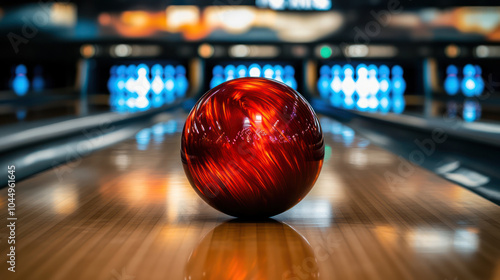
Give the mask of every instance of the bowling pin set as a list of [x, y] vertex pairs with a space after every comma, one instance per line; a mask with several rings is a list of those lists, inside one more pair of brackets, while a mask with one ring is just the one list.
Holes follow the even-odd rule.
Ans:
[[248, 66], [242, 65], [235, 65], [229, 64], [224, 67], [221, 65], [215, 65], [212, 71], [213, 76], [210, 82], [210, 88], [215, 87], [222, 83], [236, 78], [251, 77], [261, 77], [276, 80], [286, 84], [296, 90], [297, 88], [297, 83], [295, 77], [295, 69], [290, 65], [273, 65], [267, 64], [263, 65], [255, 63]]
[[331, 67], [327, 65], [323, 65], [320, 69], [320, 74], [317, 85], [318, 91], [322, 99], [327, 100], [335, 107], [350, 109], [361, 111], [387, 113], [391, 111], [397, 114], [403, 113], [405, 106], [404, 94], [406, 89], [406, 83], [403, 77], [403, 68], [398, 65], [393, 66], [392, 69], [385, 65], [378, 66], [374, 65], [358, 64], [355, 69], [350, 63], [345, 65], [334, 65]]
[[454, 65], [449, 65], [446, 70], [446, 77], [444, 81], [444, 89], [448, 95], [453, 96], [460, 92], [467, 97], [479, 96], [483, 93], [485, 85], [482, 76], [482, 68], [478, 65], [467, 64], [463, 68], [461, 77], [459, 77], [459, 73], [458, 68]]
[[13, 67], [13, 75], [10, 81], [10, 88], [14, 91], [16, 95], [21, 96], [25, 96], [28, 92], [31, 86], [32, 91], [38, 92], [42, 91], [45, 87], [45, 81], [43, 75], [41, 66], [37, 66], [33, 69], [34, 73], [32, 80], [30, 81], [28, 77], [28, 68], [24, 64], [20, 64]]
[[186, 75], [186, 68], [181, 65], [169, 65], [163, 66], [159, 64], [155, 64], [150, 68], [147, 64], [132, 65], [115, 65], [110, 68], [110, 77], [108, 81], [108, 89], [110, 93], [109, 103], [112, 111], [122, 112], [139, 111], [143, 111], [151, 108], [155, 108], [172, 103], [176, 100], [185, 96], [189, 85]]
[[[458, 66], [450, 65], [446, 68], [446, 77], [444, 81], [444, 89], [447, 94], [451, 96], [455, 96], [461, 92], [466, 97], [472, 97], [479, 96], [483, 93], [485, 86], [482, 76], [482, 68], [478, 65], [467, 64], [463, 68], [460, 75]], [[472, 122], [481, 118], [481, 106], [477, 100], [465, 100], [462, 106], [453, 101], [447, 102], [447, 113], [448, 117], [453, 118], [457, 117], [459, 109], [462, 109], [462, 118], [467, 122]]]

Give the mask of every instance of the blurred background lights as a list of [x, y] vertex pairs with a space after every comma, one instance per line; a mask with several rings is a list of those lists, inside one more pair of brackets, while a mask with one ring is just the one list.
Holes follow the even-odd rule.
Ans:
[[27, 77], [27, 69], [25, 65], [24, 64], [20, 64], [15, 67], [14, 77], [12, 83], [12, 87], [14, 91], [18, 96], [22, 96], [26, 95], [29, 89], [30, 85], [29, 79]]
[[50, 16], [50, 20], [54, 25], [65, 26], [75, 26], [77, 19], [77, 9], [75, 3], [54, 3], [51, 5]]
[[449, 44], [445, 49], [445, 54], [450, 58], [455, 58], [459, 56], [460, 54], [460, 49], [457, 45], [453, 44]]
[[368, 46], [364, 45], [350, 45], [352, 46], [347, 46], [345, 49], [345, 55], [351, 57], [366, 57], [368, 54]]
[[196, 6], [168, 6], [166, 10], [166, 23], [168, 31], [175, 32], [180, 31], [183, 27], [195, 24], [199, 22], [200, 16], [200, 9]]
[[213, 56], [214, 52], [214, 47], [211, 45], [207, 43], [203, 43], [205, 44], [200, 45], [198, 49], [198, 53], [201, 57], [205, 58], [209, 58]]
[[83, 45], [82, 45], [80, 49], [80, 54], [85, 58], [89, 58], [93, 57], [96, 53], [96, 49], [93, 45], [87, 44]]
[[252, 25], [255, 19], [255, 13], [254, 8], [246, 7], [233, 7], [229, 9], [223, 8], [223, 12], [220, 16], [221, 24], [225, 30], [231, 33], [241, 33], [249, 29]]
[[330, 58], [332, 56], [333, 52], [331, 47], [326, 45], [320, 47], [320, 51], [319, 51], [321, 58], [325, 58], [323, 59]]
[[121, 44], [114, 46], [112, 49], [114, 55], [118, 57], [125, 57], [130, 56], [132, 52], [132, 48], [130, 45], [124, 44]]
[[250, 48], [248, 46], [244, 45], [235, 45], [230, 47], [229, 52], [230, 56], [235, 57], [244, 57], [248, 56], [250, 52]]

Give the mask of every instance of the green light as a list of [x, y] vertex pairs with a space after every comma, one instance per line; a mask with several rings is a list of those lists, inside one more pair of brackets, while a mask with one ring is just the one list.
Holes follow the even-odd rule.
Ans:
[[320, 54], [322, 58], [328, 58], [332, 55], [332, 51], [331, 47], [327, 46], [322, 46], [320, 50]]
[[325, 145], [325, 153], [324, 160], [325, 162], [329, 160], [330, 159], [332, 154], [332, 150], [330, 146], [329, 145]]

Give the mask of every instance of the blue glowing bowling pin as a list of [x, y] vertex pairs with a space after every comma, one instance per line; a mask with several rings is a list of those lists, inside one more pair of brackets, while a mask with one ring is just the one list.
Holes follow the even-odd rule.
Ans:
[[270, 79], [274, 79], [274, 70], [272, 66], [268, 64], [266, 65], [264, 65], [263, 69], [262, 67], [263, 76], [266, 78]]
[[261, 77], [262, 73], [261, 67], [257, 64], [252, 64], [249, 66], [248, 75], [251, 77]]
[[136, 103], [136, 107], [140, 110], [145, 110], [149, 108], [150, 104], [149, 94], [151, 89], [151, 82], [149, 79], [149, 67], [145, 64], [139, 64], [137, 67], [137, 77], [135, 85], [135, 91], [137, 95]]
[[290, 65], [286, 65], [284, 69], [284, 83], [296, 90], [297, 88], [297, 83], [294, 76], [295, 72], [294, 68]]
[[364, 97], [359, 97], [356, 102], [356, 109], [360, 111], [366, 111], [368, 108], [369, 102], [368, 98]]
[[151, 103], [150, 100], [147, 95], [145, 96], [140, 95], [140, 96], [137, 97], [135, 101], [136, 108], [139, 110], [144, 111], [150, 108], [151, 107]]
[[463, 114], [462, 115], [465, 122], [473, 122], [478, 119], [478, 110], [480, 107], [477, 101], [469, 100], [468, 100], [464, 102], [463, 110]]
[[224, 76], [223, 78], [224, 73], [224, 69], [222, 66], [218, 65], [217, 65], [212, 69], [213, 76], [210, 82], [210, 88], [213, 88], [219, 85], [225, 81]]
[[117, 111], [122, 112], [126, 111], [127, 105], [126, 106], [127, 98], [127, 92], [125, 86], [127, 80], [126, 76], [127, 68], [125, 65], [119, 65], [116, 70], [117, 74], [116, 85], [116, 98], [114, 99], [114, 103], [112, 107], [112, 110], [116, 110]]
[[359, 64], [356, 68], [357, 78], [355, 83], [356, 91], [358, 98], [356, 105], [357, 109], [361, 111], [365, 111], [368, 107], [369, 102], [368, 101], [369, 88], [368, 79], [368, 70], [366, 65], [364, 64]]
[[353, 77], [354, 75], [354, 69], [350, 64], [343, 66], [343, 73], [344, 78], [342, 82], [342, 91], [344, 95], [344, 98], [343, 105], [346, 109], [350, 109], [354, 108], [355, 105], [353, 95], [355, 91], [356, 85]]
[[457, 67], [454, 65], [449, 65], [446, 70], [447, 77], [446, 78], [444, 82], [444, 88], [447, 94], [452, 96], [456, 94], [459, 91], [460, 87], [460, 82], [458, 76], [457, 78], [458, 71]]
[[116, 90], [119, 94], [120, 93], [126, 94], [125, 90], [127, 89], [125, 87], [127, 79], [126, 77], [127, 69], [128, 68], [124, 65], [119, 65], [121, 66], [118, 66], [116, 71], [117, 75], [116, 86]]
[[126, 78], [125, 89], [127, 98], [126, 102], [126, 106], [128, 111], [135, 111], [136, 106], [135, 105], [135, 101], [137, 97], [137, 95], [135, 91], [136, 75], [136, 66], [132, 64], [127, 67], [126, 72]]
[[379, 105], [378, 93], [380, 89], [380, 84], [377, 77], [378, 75], [378, 69], [376, 65], [372, 64], [368, 66], [368, 107], [370, 112], [376, 112]]
[[356, 68], [357, 78], [355, 84], [356, 91], [359, 97], [362, 98], [367, 98], [369, 92], [368, 75], [368, 70], [366, 65], [364, 64], [359, 64]]
[[391, 99], [387, 96], [383, 96], [380, 98], [379, 105], [379, 111], [383, 114], [387, 114], [391, 109]]
[[179, 64], [176, 68], [176, 94], [178, 98], [182, 98], [186, 95], [188, 88], [188, 81], [186, 77], [186, 70], [184, 66], [180, 65]]
[[330, 99], [330, 103], [335, 107], [340, 107], [342, 103], [342, 98], [341, 94], [342, 88], [342, 81], [340, 77], [342, 70], [341, 66], [339, 65], [334, 65], [331, 70], [332, 74], [332, 81], [330, 85], [331, 95]]
[[283, 83], [284, 68], [280, 65], [275, 65], [274, 68], [274, 78], [275, 80]]
[[368, 111], [371, 112], [376, 112], [379, 105], [379, 100], [377, 96], [378, 95], [369, 95], [368, 100]]
[[224, 69], [225, 81], [229, 81], [230, 80], [235, 79], [236, 73], [236, 69], [234, 65], [228, 64]]
[[151, 88], [151, 82], [149, 78], [149, 67], [145, 64], [141, 64], [137, 66], [136, 95], [137, 93], [136, 104], [136, 108], [140, 110], [146, 110], [150, 108], [151, 104], [150, 94]]
[[483, 92], [485, 87], [485, 85], [484, 81], [482, 77], [482, 69], [479, 65], [475, 65], [475, 71], [476, 69], [475, 78], [476, 89], [475, 94], [476, 96], [480, 96]]
[[21, 64], [15, 68], [15, 76], [13, 80], [12, 81], [12, 88], [16, 94], [16, 95], [20, 96], [24, 96], [28, 91], [30, 86], [30, 83], [26, 75], [27, 75], [27, 69], [25, 65]]
[[463, 69], [463, 73], [464, 77], [462, 81], [461, 86], [462, 92], [465, 96], [470, 97], [474, 96], [476, 92], [476, 83], [474, 75], [475, 77], [476, 70], [474, 66], [470, 64], [467, 64]]
[[167, 65], [164, 69], [164, 77], [165, 87], [164, 91], [165, 97], [165, 101], [168, 103], [172, 103], [175, 99], [175, 89], [176, 85], [175, 80], [175, 68], [171, 65]]
[[395, 95], [397, 96], [393, 96], [392, 101], [392, 108], [394, 113], [396, 114], [400, 114], [404, 112], [405, 106], [405, 101], [404, 96], [400, 95]]
[[132, 65], [127, 66], [126, 73], [126, 79], [125, 88], [130, 98], [131, 94], [133, 96], [135, 93], [136, 72], [136, 66], [132, 64]]
[[247, 76], [247, 69], [245, 65], [240, 65], [236, 67], [236, 74], [238, 78], [248, 77]]
[[165, 85], [162, 77], [163, 75], [163, 68], [160, 64], [156, 64], [154, 65], [153, 65], [151, 70], [152, 78], [151, 86], [152, 92], [152, 106], [154, 107], [158, 107], [162, 106], [165, 102], [163, 93]]
[[327, 65], [323, 65], [320, 69], [320, 76], [318, 80], [317, 85], [318, 91], [321, 97], [321, 98], [325, 99], [329, 97], [329, 93], [330, 75], [329, 77], [330, 70], [328, 66]]
[[377, 77], [378, 75], [378, 69], [376, 65], [371, 64], [371, 65], [368, 66], [368, 94], [371, 95], [377, 95], [380, 89], [380, 84]]
[[34, 75], [32, 83], [33, 90], [36, 92], [40, 92], [44, 90], [45, 88], [45, 80], [43, 76], [43, 68], [39, 65], [37, 65], [34, 69]]
[[[124, 71], [124, 68], [119, 66], [115, 66], [114, 73], [115, 71], [114, 85], [112, 85], [111, 80], [111, 76], [108, 82], [107, 87], [110, 92], [110, 96], [109, 100], [110, 110], [113, 111], [119, 111], [119, 109], [123, 107], [126, 101], [125, 100], [123, 90], [124, 92], [124, 84], [123, 80], [120, 84], [120, 75], [125, 75], [120, 71]], [[120, 89], [118, 85], [121, 84], [122, 88]], [[113, 89], [114, 93], [110, 91]], [[111, 70], [110, 68], [110, 72], [111, 74]]]
[[389, 94], [391, 90], [391, 82], [389, 78], [390, 73], [390, 69], [386, 65], [382, 65], [379, 69], [379, 81], [380, 87], [379, 92], [380, 97], [387, 97]]
[[404, 93], [406, 89], [406, 83], [403, 77], [403, 70], [401, 66], [397, 65], [394, 65], [392, 69], [392, 76], [391, 85], [393, 96], [402, 96]]

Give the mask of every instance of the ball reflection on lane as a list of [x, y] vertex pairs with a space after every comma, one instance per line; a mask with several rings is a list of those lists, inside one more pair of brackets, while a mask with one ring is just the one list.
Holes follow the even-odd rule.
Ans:
[[307, 240], [291, 227], [286, 224], [270, 219], [260, 222], [247, 222], [239, 219], [235, 219], [218, 226], [206, 235], [191, 254], [185, 268], [185, 279], [311, 279], [319, 278], [318, 264], [311, 247]]

